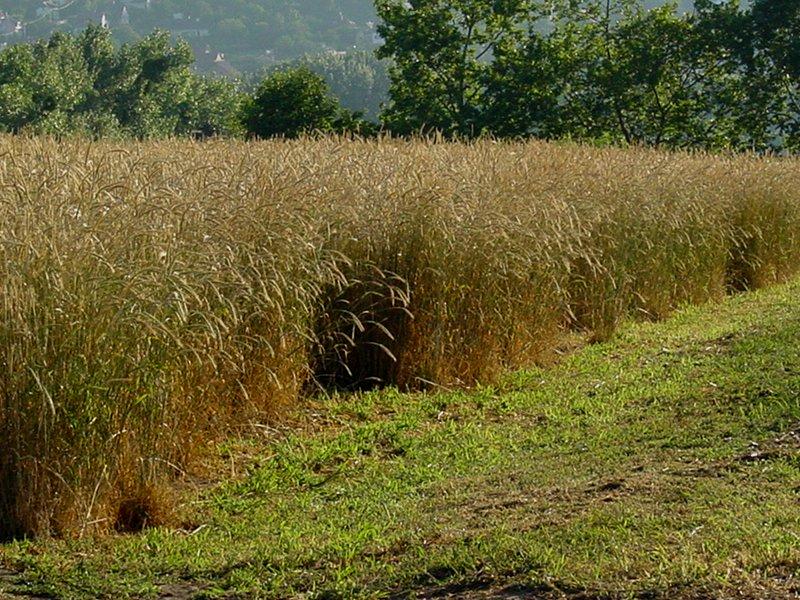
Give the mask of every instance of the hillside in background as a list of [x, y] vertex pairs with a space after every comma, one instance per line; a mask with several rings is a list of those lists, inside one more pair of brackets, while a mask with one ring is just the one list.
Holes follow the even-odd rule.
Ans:
[[[91, 22], [108, 24], [119, 42], [135, 40], [157, 28], [166, 29], [187, 40], [194, 49], [200, 70], [225, 74], [256, 71], [276, 63], [310, 54], [370, 51], [380, 43], [375, 30], [376, 18], [372, 0], [226, 0], [215, 2], [211, 0], [5, 0], [0, 3], [0, 46], [47, 37], [54, 31], [78, 32]], [[690, 0], [680, 0], [679, 10], [689, 10], [692, 4]], [[664, 3], [657, 0], [645, 2], [648, 7]]]
[[188, 41], [194, 48], [200, 70], [225, 73], [253, 71], [267, 65], [304, 55], [332, 51], [370, 50], [376, 46], [374, 37], [375, 18], [372, 0], [230, 0], [219, 2], [200, 0], [8, 0], [0, 3], [0, 39], [6, 44], [46, 37], [54, 30], [73, 32], [82, 30], [90, 22], [108, 24], [119, 42], [135, 40], [156, 28], [167, 29]]

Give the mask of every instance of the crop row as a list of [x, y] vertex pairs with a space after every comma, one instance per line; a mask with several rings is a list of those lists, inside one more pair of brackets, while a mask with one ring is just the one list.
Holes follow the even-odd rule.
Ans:
[[0, 150], [0, 536], [79, 534], [99, 529], [132, 528], [159, 521], [159, 489], [184, 470], [206, 445], [240, 423], [275, 419], [317, 388], [365, 389], [379, 385], [418, 388], [489, 383], [505, 371], [548, 360], [568, 332], [582, 332], [596, 340], [606, 339], [624, 317], [661, 318], [680, 305], [718, 299], [728, 292], [772, 284], [790, 278], [800, 267], [800, 166], [794, 159], [749, 156], [729, 157], [546, 144], [482, 141], [471, 144], [330, 139], [250, 143], [226, 141], [124, 144], [2, 138]]

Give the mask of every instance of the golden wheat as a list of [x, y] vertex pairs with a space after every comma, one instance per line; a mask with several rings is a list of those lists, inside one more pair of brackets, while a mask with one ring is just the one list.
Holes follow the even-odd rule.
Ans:
[[238, 423], [279, 413], [313, 383], [358, 388], [384, 383], [407, 387], [473, 384], [547, 357], [566, 329], [580, 329], [601, 340], [626, 316], [662, 317], [679, 305], [717, 299], [728, 290], [756, 287], [787, 279], [800, 267], [800, 169], [793, 159], [695, 155], [529, 143], [483, 141], [469, 144], [331, 139], [257, 143], [225, 142], [94, 143], [5, 137], [0, 148], [0, 535], [78, 534], [99, 528], [134, 527], [159, 521], [159, 486], [182, 470], [205, 440]]

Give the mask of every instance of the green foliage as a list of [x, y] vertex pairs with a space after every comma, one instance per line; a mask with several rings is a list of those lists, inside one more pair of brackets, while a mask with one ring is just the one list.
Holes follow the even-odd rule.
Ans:
[[719, 49], [697, 34], [694, 16], [677, 16], [671, 5], [646, 11], [638, 3], [628, 0], [583, 3], [578, 11], [569, 8], [559, 15], [560, 21], [550, 37], [550, 47], [556, 49], [548, 58], [563, 66], [558, 74], [563, 92], [558, 120], [551, 129], [552, 133], [582, 139], [609, 139], [617, 142], [652, 145], [717, 147], [726, 145], [731, 136], [726, 120], [719, 118], [719, 92], [723, 76], [717, 69]]
[[202, 78], [192, 71], [193, 59], [191, 48], [184, 42], [173, 43], [168, 32], [157, 31], [137, 42], [115, 48], [109, 31], [98, 26], [90, 26], [76, 37], [56, 32], [49, 40], [29, 45], [17, 45], [0, 52], [0, 129], [15, 132], [25, 131], [58, 135], [81, 133], [97, 137], [134, 136], [139, 138], [162, 137], [176, 135], [234, 135], [240, 132], [238, 119], [241, 100], [232, 83]]
[[180, 122], [179, 104], [186, 100], [192, 77], [190, 67], [193, 61], [191, 50], [184, 42], [172, 45], [168, 32], [156, 32], [141, 41], [121, 48], [117, 69], [119, 86], [117, 100], [114, 112], [122, 124], [139, 138], [169, 135], [186, 125]]
[[70, 117], [85, 100], [91, 85], [81, 52], [71, 36], [63, 34], [55, 34], [48, 42], [42, 41], [32, 45], [12, 47], [0, 54], [0, 127], [7, 131], [17, 131], [25, 129], [35, 132], [58, 134], [64, 133], [69, 129]]
[[493, 53], [503, 50], [517, 41], [524, 32], [519, 26], [520, 21], [529, 17], [534, 7], [528, 0], [509, 0], [502, 2], [490, 0], [414, 0], [408, 3], [397, 0], [377, 0], [377, 10], [383, 22], [378, 31], [386, 41], [377, 53], [381, 58], [393, 58], [391, 69], [391, 102], [382, 116], [389, 129], [401, 133], [410, 133], [420, 130], [437, 129], [447, 133], [461, 135], [477, 135], [485, 129], [485, 121], [491, 102], [487, 95], [486, 81], [493, 75]]
[[249, 135], [264, 138], [279, 136], [291, 138], [315, 132], [332, 132], [341, 127], [352, 129], [357, 118], [343, 110], [336, 99], [332, 97], [323, 77], [311, 71], [308, 67], [302, 66], [275, 72], [263, 80], [245, 111], [245, 126]]
[[767, 52], [774, 65], [782, 74], [795, 79], [800, 78], [800, 45], [797, 40], [797, 33], [800, 26], [800, 5], [792, 0], [755, 0], [752, 10], [752, 18], [753, 30], [756, 46]]
[[[374, 126], [361, 119], [361, 114], [341, 108], [322, 77], [306, 66], [276, 72], [265, 80], [252, 98], [238, 91], [236, 81], [199, 75], [193, 69], [194, 61], [192, 49], [183, 41], [174, 42], [168, 32], [156, 31], [141, 40], [116, 48], [110, 30], [94, 25], [75, 36], [56, 32], [49, 41], [12, 46], [0, 53], [0, 129], [6, 131], [66, 135], [76, 133], [97, 137], [121, 137], [152, 138], [176, 136], [240, 136], [246, 131], [255, 136], [285, 135], [293, 137], [305, 132], [352, 131], [363, 134], [372, 133]], [[347, 90], [349, 101], [355, 105], [362, 86], [375, 86], [374, 98], [382, 96], [380, 62], [362, 56], [315, 61], [315, 65], [333, 80], [340, 73], [353, 74], [338, 81], [338, 89]], [[370, 101], [377, 111], [377, 99]]]
[[796, 2], [784, 0], [755, 0], [749, 16], [749, 27], [744, 30], [747, 75], [749, 106], [756, 107], [760, 104], [769, 108], [767, 114], [762, 117], [765, 127], [778, 132], [782, 147], [795, 152], [800, 150], [800, 40], [798, 33], [800, 26], [800, 5]]
[[795, 150], [800, 148], [800, 45], [795, 34], [800, 23], [800, 8], [793, 2], [757, 1], [745, 9], [736, 1], [697, 0], [694, 12], [679, 12], [676, 4], [657, 6], [641, 0], [559, 0], [554, 2], [467, 0], [448, 2], [441, 0], [378, 0], [378, 11], [384, 22], [379, 29], [387, 41], [378, 54], [391, 60], [391, 101], [382, 117], [388, 127], [401, 135], [430, 129], [457, 136], [495, 135], [577, 139], [598, 142], [715, 149]]
[[[800, 148], [800, 42], [795, 34], [800, 26], [800, 8], [792, 1], [695, 0], [693, 11], [687, 2], [668, 4], [650, 0], [375, 0], [381, 22], [376, 28], [385, 41], [377, 53], [320, 51], [307, 15], [336, 13], [338, 21], [328, 31], [340, 47], [367, 48], [374, 42], [365, 30], [350, 40], [360, 26], [347, 17], [369, 18], [358, 0], [305, 1], [241, 0], [231, 12], [204, 1], [189, 6], [182, 0], [166, 0], [138, 17], [154, 19], [181, 13], [215, 22], [207, 42], [223, 41], [238, 52], [284, 44], [317, 52], [266, 70], [267, 78], [249, 99], [237, 90], [239, 83], [197, 76], [193, 55], [200, 49], [161, 30], [142, 37], [129, 26], [128, 44], [116, 47], [119, 30], [91, 26], [77, 35], [55, 32], [50, 39], [0, 50], [0, 130], [63, 135], [78, 131], [95, 137], [209, 135], [295, 136], [312, 131], [374, 133], [378, 119], [386, 130], [401, 135], [438, 131], [449, 137], [497, 136], [579, 140], [597, 144], [651, 145], [664, 147], [797, 152]], [[110, 9], [104, 0], [74, 4], [97, 11]], [[248, 63], [257, 68], [268, 54], [251, 54]], [[293, 32], [293, 42], [277, 42]], [[272, 51], [270, 61], [284, 54]]]
[[225, 136], [241, 136], [245, 132], [241, 120], [241, 113], [246, 101], [246, 96], [236, 90], [236, 86], [228, 80], [205, 76], [192, 76], [188, 90], [180, 106], [180, 127], [176, 128], [176, 133], [190, 135], [196, 137]]
[[370, 120], [377, 120], [382, 106], [388, 98], [389, 84], [386, 61], [378, 59], [370, 52], [352, 52], [343, 54], [327, 53], [305, 56], [290, 65], [295, 66], [304, 66], [324, 78], [332, 93], [346, 109], [361, 112]]
[[33, 88], [26, 84], [31, 80], [34, 69], [34, 58], [31, 46], [14, 46], [4, 52], [0, 53], [0, 125], [5, 130], [18, 130], [26, 123], [30, 121], [35, 112]]

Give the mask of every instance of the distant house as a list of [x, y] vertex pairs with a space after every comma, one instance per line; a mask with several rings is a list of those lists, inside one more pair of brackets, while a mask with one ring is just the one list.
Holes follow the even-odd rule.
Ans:
[[197, 65], [200, 70], [206, 72], [212, 72], [220, 75], [229, 76], [235, 76], [239, 74], [237, 70], [230, 63], [223, 52], [217, 51], [213, 51], [207, 46], [205, 51], [197, 57]]
[[20, 21], [10, 18], [9, 14], [2, 12], [4, 13], [0, 13], [0, 36], [13, 36], [21, 33], [23, 29], [23, 25]]

